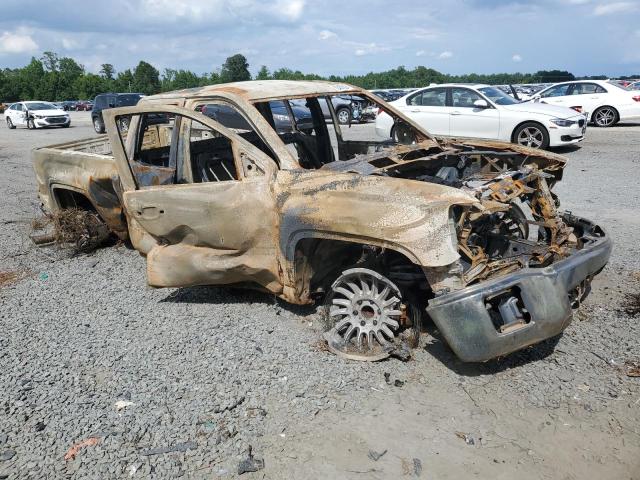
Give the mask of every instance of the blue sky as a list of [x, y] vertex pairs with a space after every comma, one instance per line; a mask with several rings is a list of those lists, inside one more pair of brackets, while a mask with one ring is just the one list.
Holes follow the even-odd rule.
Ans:
[[356, 74], [389, 69], [401, 65], [411, 68], [417, 65], [424, 65], [446, 73], [532, 72], [541, 69], [566, 69], [578, 75], [603, 74], [613, 76], [640, 72], [640, 0], [547, 0], [517, 1], [501, 0], [363, 1], [275, 0], [270, 2], [253, 0], [55, 0], [0, 0], [0, 68], [21, 66], [47, 49], [77, 59], [90, 71], [97, 72], [101, 63], [113, 63], [118, 71], [134, 66], [143, 58], [161, 70], [166, 67], [190, 69], [198, 73], [209, 72], [219, 67], [227, 56], [239, 52], [246, 56], [254, 73], [263, 63], [273, 70], [282, 66], [320, 74]]

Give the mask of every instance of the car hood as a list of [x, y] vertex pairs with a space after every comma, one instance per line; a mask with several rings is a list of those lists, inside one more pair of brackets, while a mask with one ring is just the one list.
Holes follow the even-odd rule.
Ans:
[[64, 111], [60, 109], [51, 109], [37, 110], [29, 109], [29, 112], [38, 115], [49, 116], [53, 116], [66, 115], [68, 114]]
[[567, 107], [563, 107], [540, 102], [525, 102], [517, 104], [501, 106], [502, 108], [509, 111], [526, 113], [539, 114], [565, 119], [581, 115], [576, 111]]

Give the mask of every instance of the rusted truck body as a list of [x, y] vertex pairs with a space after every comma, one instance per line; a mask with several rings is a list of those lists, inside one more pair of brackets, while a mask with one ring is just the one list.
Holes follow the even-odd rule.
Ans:
[[[188, 89], [144, 98], [137, 106], [105, 111], [108, 136], [34, 150], [33, 159], [41, 200], [47, 209], [78, 207], [96, 211], [112, 231], [146, 255], [148, 283], [156, 287], [233, 284], [266, 290], [291, 303], [325, 302], [328, 322], [327, 340], [331, 351], [352, 359], [375, 360], [391, 355], [400, 343], [414, 344], [429, 317], [457, 356], [465, 361], [484, 361], [512, 352], [561, 333], [571, 320], [572, 308], [588, 290], [589, 282], [607, 263], [613, 244], [600, 226], [562, 211], [552, 188], [561, 179], [566, 160], [559, 155], [504, 143], [461, 139], [437, 139], [380, 99], [348, 84], [324, 82], [256, 81]], [[341, 125], [332, 106], [332, 97], [346, 94], [358, 96], [395, 118], [392, 138], [376, 138], [373, 124]], [[234, 117], [226, 125], [201, 112], [219, 111]], [[291, 128], [275, 128], [275, 114], [280, 125], [289, 120]]]

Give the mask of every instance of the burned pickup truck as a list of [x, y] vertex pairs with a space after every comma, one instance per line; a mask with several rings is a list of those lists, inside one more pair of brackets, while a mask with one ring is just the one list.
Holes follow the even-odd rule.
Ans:
[[[147, 97], [136, 106], [105, 111], [106, 136], [34, 150], [33, 159], [41, 200], [47, 209], [82, 208], [96, 212], [109, 228], [146, 256], [148, 283], [156, 288], [230, 284], [262, 289], [294, 304], [324, 303], [328, 322], [326, 337], [331, 351], [351, 359], [373, 360], [387, 357], [401, 344], [415, 343], [429, 318], [454, 352], [464, 361], [483, 361], [509, 353], [558, 334], [570, 323], [572, 308], [586, 294], [591, 279], [607, 264], [612, 242], [598, 225], [563, 211], [552, 187], [563, 178], [564, 157], [511, 144], [434, 138], [394, 108], [365, 91], [347, 84], [323, 82], [254, 81], [189, 89]], [[371, 124], [340, 124], [332, 97], [351, 94], [365, 98], [395, 119], [394, 138], [379, 138]], [[220, 104], [243, 119], [228, 126], [200, 113]], [[117, 127], [127, 118], [127, 131]], [[287, 121], [289, 128], [275, 128]]]

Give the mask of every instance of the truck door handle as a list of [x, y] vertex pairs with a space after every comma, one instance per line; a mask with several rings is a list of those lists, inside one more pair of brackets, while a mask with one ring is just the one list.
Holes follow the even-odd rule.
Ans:
[[163, 213], [164, 215], [164, 210], [159, 208], [155, 206], [142, 206], [137, 208], [135, 212], [136, 216], [144, 219], [151, 220], [159, 218]]

